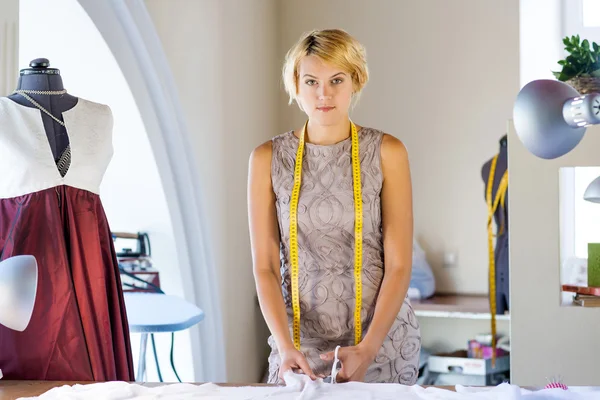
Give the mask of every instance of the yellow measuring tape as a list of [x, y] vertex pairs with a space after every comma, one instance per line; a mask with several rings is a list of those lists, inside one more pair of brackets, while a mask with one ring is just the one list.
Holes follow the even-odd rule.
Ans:
[[[500, 202], [503, 208], [508, 184], [508, 171], [505, 171], [501, 179], [494, 201], [492, 202], [492, 190], [497, 162], [498, 154], [492, 160], [489, 176], [486, 189], [486, 199], [488, 211], [488, 218], [487, 222], [488, 236], [489, 262], [489, 293], [491, 320], [492, 340], [492, 366], [495, 367], [496, 355], [496, 313], [497, 309], [496, 296], [495, 265], [495, 256], [493, 240], [493, 216]], [[499, 229], [499, 235], [503, 232], [504, 226], [504, 222]]]
[[[355, 305], [354, 317], [355, 333], [355, 345], [360, 343], [362, 334], [361, 317], [362, 293], [362, 230], [363, 226], [362, 193], [358, 133], [355, 124], [351, 121], [352, 161], [353, 182], [355, 217], [355, 246], [354, 253]], [[294, 182], [290, 204], [290, 254], [293, 316], [293, 338], [295, 349], [300, 350], [300, 309], [298, 279], [298, 249], [297, 226], [297, 212], [300, 190], [304, 147], [307, 122], [300, 135], [295, 164], [294, 175]]]

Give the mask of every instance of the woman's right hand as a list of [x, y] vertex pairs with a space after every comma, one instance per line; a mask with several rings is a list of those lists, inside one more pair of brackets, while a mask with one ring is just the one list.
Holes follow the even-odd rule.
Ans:
[[280, 353], [281, 359], [281, 364], [279, 370], [279, 379], [285, 382], [283, 375], [287, 371], [300, 369], [304, 374], [309, 376], [312, 380], [316, 380], [316, 376], [313, 372], [308, 363], [304, 355], [299, 351], [294, 348], [289, 349]]

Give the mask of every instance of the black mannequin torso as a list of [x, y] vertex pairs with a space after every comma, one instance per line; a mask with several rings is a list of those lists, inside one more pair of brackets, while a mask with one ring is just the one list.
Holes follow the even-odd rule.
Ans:
[[[508, 188], [505, 197], [504, 208], [499, 204], [494, 214], [494, 219], [497, 227], [503, 227], [502, 231], [497, 231], [496, 242], [494, 252], [496, 276], [496, 291], [497, 313], [502, 314], [509, 309], [509, 297], [508, 240], [509, 236], [508, 215]], [[507, 169], [507, 135], [504, 135], [499, 142], [499, 149], [496, 167], [493, 180], [491, 197], [493, 202], [496, 196], [502, 177]], [[490, 158], [483, 166], [481, 172], [484, 185], [484, 199], [486, 198], [488, 182], [492, 161]]]
[[[492, 190], [492, 199], [494, 199], [499, 185], [501, 180], [504, 173], [507, 169], [507, 135], [504, 135], [499, 142], [499, 149], [498, 156], [494, 178]], [[490, 158], [483, 166], [481, 171], [483, 180], [486, 186], [484, 190], [487, 190], [487, 185], [492, 161]], [[496, 212], [497, 219], [496, 220], [497, 223], [501, 222], [499, 218], [500, 216], [499, 207]], [[507, 200], [504, 204], [507, 205]], [[485, 197], [485, 191], [484, 194]]]
[[[30, 64], [30, 68], [21, 70], [17, 88], [17, 90], [60, 91], [64, 90], [62, 79], [58, 69], [49, 68], [49, 61], [46, 59], [35, 59]], [[45, 113], [40, 111], [45, 130], [55, 161], [58, 161], [69, 144], [67, 129], [58, 123]], [[62, 113], [73, 108], [78, 103], [78, 98], [65, 93], [60, 95], [45, 95], [26, 93], [59, 120], [63, 121]], [[17, 103], [27, 107], [38, 108], [21, 94], [13, 93], [7, 97]]]

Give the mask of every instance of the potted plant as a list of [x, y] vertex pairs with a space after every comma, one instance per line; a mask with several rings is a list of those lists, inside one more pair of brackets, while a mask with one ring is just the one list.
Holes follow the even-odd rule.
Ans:
[[580, 94], [595, 93], [600, 93], [600, 46], [594, 42], [590, 43], [587, 39], [581, 41], [579, 35], [569, 37], [564, 37], [563, 42], [566, 51], [570, 54], [564, 59], [557, 62], [562, 66], [561, 71], [552, 72], [558, 80], [565, 82], [575, 88]]

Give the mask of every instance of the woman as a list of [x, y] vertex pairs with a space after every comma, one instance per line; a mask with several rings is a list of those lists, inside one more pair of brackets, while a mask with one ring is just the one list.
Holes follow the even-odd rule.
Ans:
[[417, 379], [421, 339], [419, 326], [406, 295], [411, 273], [413, 223], [411, 179], [407, 152], [401, 141], [378, 130], [354, 125], [349, 116], [350, 106], [367, 82], [368, 74], [364, 47], [343, 30], [323, 30], [306, 33], [287, 54], [282, 76], [291, 102], [295, 101], [308, 118], [305, 126], [278, 136], [256, 148], [250, 156], [249, 175], [249, 217], [255, 279], [262, 312], [270, 330], [269, 383], [281, 382], [286, 371], [299, 370], [314, 379], [328, 375], [334, 360], [334, 349], [340, 345], [338, 356], [341, 364], [336, 381], [394, 382], [413, 385]]

